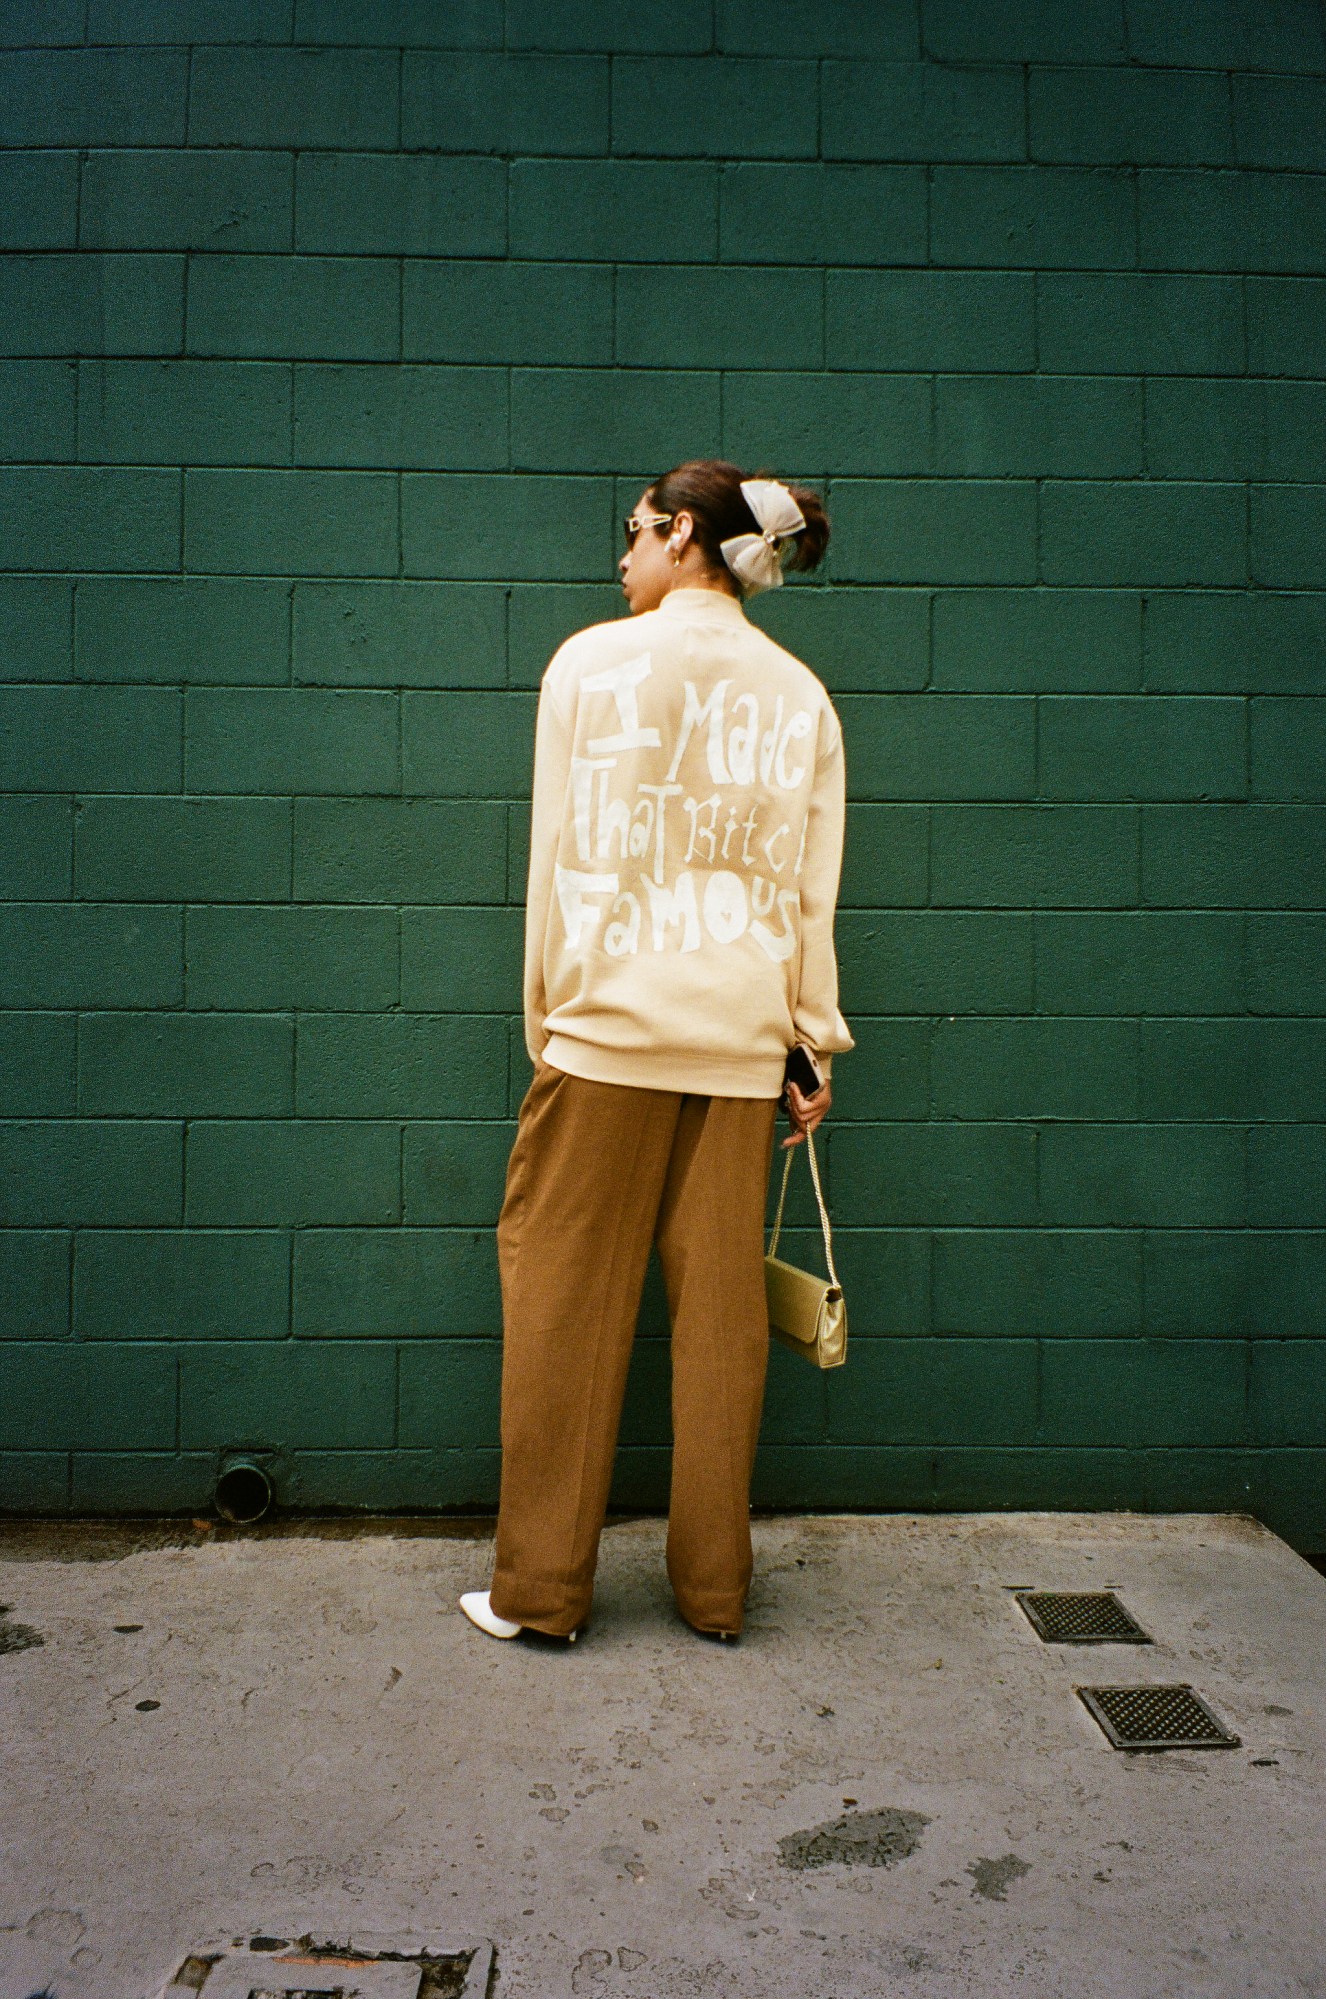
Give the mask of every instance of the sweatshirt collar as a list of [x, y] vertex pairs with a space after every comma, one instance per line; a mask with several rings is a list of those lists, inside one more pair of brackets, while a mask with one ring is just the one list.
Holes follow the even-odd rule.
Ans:
[[740, 601], [726, 592], [702, 587], [685, 586], [673, 589], [664, 596], [655, 608], [656, 613], [685, 619], [711, 620], [746, 625], [750, 622]]

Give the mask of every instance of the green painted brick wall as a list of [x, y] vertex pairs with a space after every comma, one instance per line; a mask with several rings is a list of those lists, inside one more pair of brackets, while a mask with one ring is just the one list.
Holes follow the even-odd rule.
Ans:
[[[9, 0], [0, 10], [0, 1199], [0, 1507], [44, 1513], [203, 1508], [226, 1449], [264, 1451], [284, 1505], [473, 1508], [496, 1498], [500, 1315], [492, 1231], [527, 1065], [517, 1008], [533, 710], [541, 668], [567, 631], [618, 611], [616, 522], [647, 479], [685, 455], [719, 453], [816, 483], [835, 523], [828, 566], [751, 609], [825, 676], [846, 724], [850, 802], [840, 928], [843, 1003], [859, 1045], [840, 1065], [826, 1164], [854, 1335], [849, 1367], [822, 1379], [774, 1348], [755, 1496], [778, 1506], [1248, 1508], [1308, 1548], [1326, 1541], [1326, 57], [1322, 5], [1221, 0], [683, 0], [651, 10], [575, 0]], [[617, 1501], [657, 1507], [667, 1491], [667, 1312], [651, 1267], [618, 1464]], [[793, 1243], [818, 1254], [804, 1185]]]

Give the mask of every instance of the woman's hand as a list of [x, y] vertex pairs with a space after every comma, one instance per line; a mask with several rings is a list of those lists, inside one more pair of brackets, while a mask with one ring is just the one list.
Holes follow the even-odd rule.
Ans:
[[781, 1142], [783, 1150], [801, 1143], [806, 1132], [813, 1132], [828, 1111], [831, 1101], [830, 1082], [826, 1079], [817, 1092], [810, 1096], [804, 1095], [797, 1084], [789, 1081], [787, 1086], [788, 1114], [795, 1130]]

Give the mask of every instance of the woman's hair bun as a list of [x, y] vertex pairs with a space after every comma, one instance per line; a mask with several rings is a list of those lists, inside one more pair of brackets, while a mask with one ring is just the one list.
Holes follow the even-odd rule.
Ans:
[[[829, 541], [830, 531], [829, 519], [820, 495], [812, 488], [789, 481], [782, 481], [804, 515], [806, 526], [793, 534], [793, 549], [784, 560], [784, 567], [801, 571], [813, 570], [821, 562]], [[769, 477], [777, 475], [759, 473], [748, 476]]]

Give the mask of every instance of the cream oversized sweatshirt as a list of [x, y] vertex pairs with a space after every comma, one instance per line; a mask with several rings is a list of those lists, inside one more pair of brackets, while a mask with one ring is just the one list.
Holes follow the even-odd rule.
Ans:
[[525, 1037], [529, 1055], [580, 1077], [653, 1088], [745, 1097], [778, 1097], [789, 1047], [804, 1041], [828, 1074], [833, 1055], [856, 1045], [838, 1008], [833, 926], [844, 830], [845, 778], [841, 726], [826, 690], [811, 670], [751, 623], [738, 599], [710, 588], [674, 588], [654, 611], [588, 626], [559, 646], [543, 675], [537, 713], [524, 960]]

